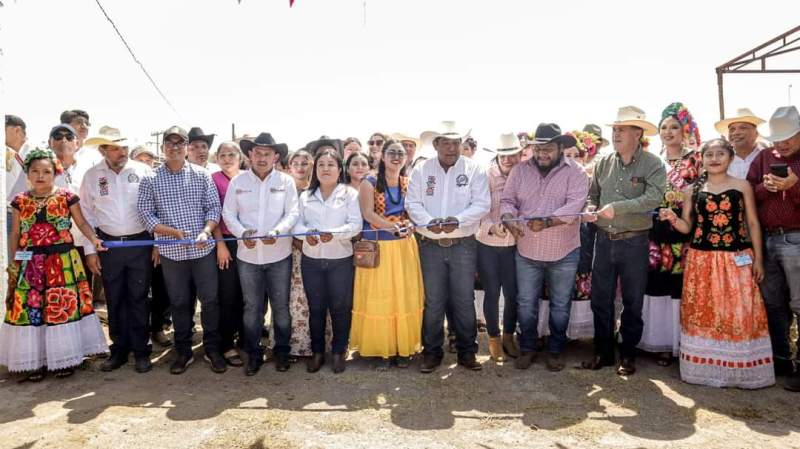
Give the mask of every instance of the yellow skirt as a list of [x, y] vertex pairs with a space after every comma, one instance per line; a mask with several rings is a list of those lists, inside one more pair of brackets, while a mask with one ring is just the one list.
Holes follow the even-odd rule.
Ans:
[[421, 350], [421, 335], [424, 297], [423, 286], [417, 243], [413, 237], [400, 240], [379, 241], [380, 261], [378, 268], [356, 268], [355, 276], [350, 348], [359, 352], [361, 356], [389, 358], [397, 355], [407, 357]]

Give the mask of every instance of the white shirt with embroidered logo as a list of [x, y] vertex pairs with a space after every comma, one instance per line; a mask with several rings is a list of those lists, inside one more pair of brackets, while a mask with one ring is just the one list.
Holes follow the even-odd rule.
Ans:
[[[280, 234], [290, 233], [299, 216], [297, 191], [292, 177], [274, 169], [262, 180], [250, 170], [241, 173], [230, 181], [222, 211], [222, 216], [230, 232], [237, 237], [242, 237], [245, 231], [252, 229], [256, 230], [255, 236], [264, 236], [274, 231]], [[256, 246], [251, 249], [246, 248], [243, 242], [239, 240], [237, 258], [248, 263], [262, 265], [280, 261], [292, 254], [291, 238], [278, 238], [273, 245], [265, 245], [259, 240], [255, 240]]]
[[[134, 160], [127, 160], [125, 166], [117, 173], [110, 169], [106, 161], [103, 160], [87, 170], [84, 174], [79, 193], [81, 211], [85, 219], [93, 229], [99, 229], [106, 234], [114, 236], [127, 236], [141, 233], [145, 231], [145, 227], [139, 215], [137, 204], [140, 182], [145, 176], [152, 176], [152, 171], [149, 166]], [[80, 239], [86, 254], [95, 254], [95, 248], [84, 238]]]
[[351, 187], [340, 183], [334, 189], [327, 199], [323, 199], [321, 191], [318, 187], [313, 194], [308, 190], [304, 191], [299, 197], [299, 208], [300, 216], [294, 228], [294, 233], [305, 233], [315, 229], [322, 232], [331, 232], [333, 240], [326, 243], [319, 242], [313, 246], [303, 239], [302, 251], [305, 256], [316, 259], [339, 259], [352, 256], [353, 250], [351, 239], [361, 231], [363, 224], [358, 198], [358, 192]]
[[412, 221], [419, 226], [427, 224], [435, 218], [455, 217], [459, 222], [459, 226], [454, 232], [436, 234], [423, 227], [417, 228], [417, 232], [430, 239], [457, 238], [472, 236], [477, 232], [480, 221], [490, 210], [491, 198], [485, 169], [471, 159], [460, 156], [456, 163], [445, 172], [437, 158], [432, 158], [417, 166], [411, 174], [405, 206]]

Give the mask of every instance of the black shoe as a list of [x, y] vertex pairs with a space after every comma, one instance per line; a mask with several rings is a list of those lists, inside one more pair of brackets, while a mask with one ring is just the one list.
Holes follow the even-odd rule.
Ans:
[[135, 371], [138, 373], [145, 373], [151, 371], [152, 367], [152, 364], [150, 360], [149, 356], [145, 356], [141, 357], [135, 357]]
[[434, 354], [424, 354], [422, 364], [421, 362], [420, 371], [422, 373], [430, 373], [436, 370], [436, 368], [440, 365], [442, 361], [442, 357], [438, 356]]
[[614, 366], [615, 362], [613, 357], [605, 357], [601, 355], [596, 354], [591, 360], [582, 362], [580, 367], [584, 369], [594, 370], [598, 370], [604, 367]]
[[520, 356], [516, 360], [515, 358], [514, 364], [515, 368], [520, 369], [529, 369], [531, 365], [534, 361], [536, 357], [536, 352], [521, 352]]
[[128, 363], [128, 354], [123, 355], [121, 354], [116, 354], [103, 361], [100, 368], [102, 372], [109, 372], [117, 369], [124, 365]]
[[280, 372], [284, 372], [288, 371], [290, 367], [290, 363], [288, 359], [288, 354], [280, 353], [275, 353], [274, 357], [275, 363], [276, 371]]
[[548, 354], [546, 362], [546, 366], [549, 371], [554, 372], [558, 372], [563, 370], [565, 366], [561, 358], [561, 354], [553, 352], [548, 352]]
[[800, 372], [795, 372], [792, 376], [788, 377], [784, 385], [784, 389], [791, 392], [800, 392]]
[[170, 373], [176, 375], [184, 373], [190, 364], [194, 362], [193, 354], [183, 355], [185, 354], [177, 354], [173, 362], [170, 367]]
[[223, 373], [227, 371], [227, 363], [222, 355], [218, 352], [212, 352], [204, 355], [204, 360], [211, 364], [211, 370], [216, 373]]
[[346, 368], [346, 354], [342, 353], [343, 354], [333, 354], [333, 362], [332, 371], [337, 374], [344, 372]]
[[245, 376], [253, 376], [257, 374], [260, 368], [263, 363], [263, 357], [250, 356], [248, 358], [248, 362], [245, 369]]
[[395, 364], [398, 368], [404, 369], [409, 367], [410, 363], [410, 357], [398, 356], [396, 356], [393, 360]]
[[308, 373], [315, 373], [319, 371], [325, 362], [324, 353], [313, 353], [312, 357], [307, 360], [306, 368]]
[[636, 371], [635, 363], [635, 359], [631, 357], [622, 357], [620, 363], [619, 367], [617, 369], [617, 375], [624, 376], [633, 375]]
[[458, 359], [458, 365], [470, 370], [477, 371], [482, 369], [482, 365], [478, 362], [477, 363], [476, 357], [474, 353], [465, 353], [467, 354], [460, 355]]

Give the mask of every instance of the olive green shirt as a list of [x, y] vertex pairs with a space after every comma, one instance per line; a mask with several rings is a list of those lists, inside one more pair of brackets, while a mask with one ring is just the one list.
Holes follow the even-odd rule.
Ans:
[[641, 231], [651, 229], [653, 218], [650, 212], [656, 209], [662, 202], [666, 188], [666, 168], [664, 162], [657, 156], [643, 150], [640, 145], [628, 165], [624, 165], [621, 157], [615, 152], [602, 157], [596, 162], [589, 194], [589, 204], [596, 206], [598, 211], [608, 204], [612, 204], [615, 216], [613, 220], [598, 218], [597, 224], [600, 229], [612, 234], [631, 231]]

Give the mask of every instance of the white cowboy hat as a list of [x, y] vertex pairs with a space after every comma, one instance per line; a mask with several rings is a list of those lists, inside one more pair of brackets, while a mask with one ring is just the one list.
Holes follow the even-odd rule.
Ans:
[[770, 135], [765, 137], [772, 142], [781, 142], [790, 139], [800, 132], [800, 113], [795, 106], [784, 106], [777, 109], [773, 114], [769, 121], [769, 125]]
[[758, 117], [748, 108], [738, 108], [735, 116], [721, 120], [715, 123], [715, 129], [722, 135], [728, 136], [728, 128], [730, 124], [738, 122], [748, 123], [758, 127], [766, 121]]
[[421, 139], [419, 138], [413, 137], [400, 133], [394, 133], [389, 137], [393, 140], [395, 140], [399, 142], [408, 141], [414, 142], [418, 149], [421, 145]]
[[503, 133], [498, 138], [494, 148], [485, 148], [483, 149], [499, 156], [509, 156], [520, 153], [522, 149], [519, 138], [513, 133]]
[[99, 130], [99, 135], [88, 138], [84, 143], [85, 146], [92, 146], [111, 145], [127, 147], [128, 145], [127, 138], [122, 136], [119, 129], [109, 126], [102, 126]]
[[437, 153], [432, 143], [437, 133], [430, 131], [426, 131], [421, 134], [419, 139], [420, 143], [415, 154], [415, 160], [421, 158], [428, 159], [436, 157]]
[[657, 134], [657, 127], [653, 124], [646, 120], [646, 115], [643, 110], [635, 106], [625, 106], [618, 109], [617, 120], [615, 120], [612, 124], [606, 125], [611, 127], [616, 126], [633, 126], [641, 128], [644, 132], [644, 136], [652, 136]]
[[457, 140], [462, 140], [469, 137], [471, 130], [467, 131], [466, 133], [460, 132], [456, 130], [456, 123], [453, 121], [442, 121], [440, 128], [436, 131], [427, 131], [433, 134], [433, 141], [440, 137]]

